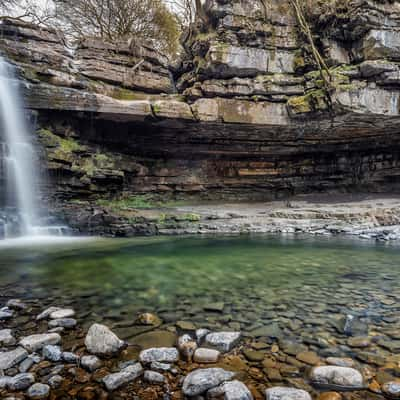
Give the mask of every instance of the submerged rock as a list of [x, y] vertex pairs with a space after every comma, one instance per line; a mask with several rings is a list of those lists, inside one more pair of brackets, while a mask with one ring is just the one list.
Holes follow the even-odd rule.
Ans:
[[266, 400], [312, 400], [310, 394], [304, 390], [288, 387], [275, 387], [266, 390]]
[[141, 362], [146, 363], [158, 362], [165, 363], [173, 363], [179, 360], [179, 351], [175, 348], [149, 348], [151, 349], [144, 350], [140, 353], [139, 358]]
[[59, 346], [51, 345], [47, 345], [43, 347], [43, 351], [42, 352], [45, 359], [55, 362], [57, 362], [61, 361], [62, 357], [62, 351], [60, 347]]
[[77, 322], [75, 319], [71, 318], [65, 318], [61, 319], [54, 319], [50, 321], [49, 322], [48, 324], [49, 328], [56, 328], [60, 327], [70, 329], [74, 328], [77, 324]]
[[13, 391], [24, 390], [31, 386], [35, 381], [35, 376], [31, 373], [23, 373], [15, 375], [8, 384], [8, 388]]
[[209, 345], [216, 348], [222, 352], [226, 352], [230, 351], [241, 337], [241, 332], [214, 332], [206, 335], [205, 341]]
[[81, 359], [81, 363], [82, 367], [92, 372], [101, 367], [102, 366], [102, 362], [98, 357], [94, 356], [83, 356]]
[[45, 399], [48, 397], [50, 393], [50, 389], [49, 385], [44, 384], [40, 383], [36, 383], [30, 387], [27, 392], [27, 396], [32, 399], [37, 400], [41, 399]]
[[108, 390], [111, 391], [115, 390], [124, 385], [138, 378], [143, 373], [143, 369], [140, 363], [136, 363], [135, 365], [129, 366], [117, 373], [112, 374], [108, 375], [103, 378], [103, 382]]
[[199, 369], [192, 372], [185, 377], [183, 384], [183, 393], [187, 396], [196, 396], [201, 394], [212, 388], [217, 386], [224, 382], [231, 380], [235, 375], [235, 373], [225, 370], [221, 368], [209, 368], [207, 369]]
[[194, 361], [198, 363], [215, 363], [219, 360], [220, 353], [218, 350], [203, 348], [199, 348], [195, 351], [194, 356]]
[[207, 392], [207, 399], [219, 398], [224, 395], [224, 400], [253, 400], [253, 397], [246, 385], [239, 381], [235, 380], [234, 381], [226, 382], [219, 386], [215, 388], [211, 389]]
[[12, 330], [10, 329], [2, 329], [4, 330], [0, 330], [0, 346], [4, 345], [9, 346], [7, 345], [12, 345], [16, 343], [16, 339], [15, 338], [12, 334]]
[[75, 315], [75, 311], [72, 309], [57, 309], [59, 310], [52, 311], [49, 315], [50, 319], [64, 319], [73, 317]]
[[51, 306], [53, 307], [50, 307], [45, 310], [36, 317], [37, 320], [40, 320], [45, 319], [49, 317], [51, 313], [55, 312], [59, 310], [61, 310], [61, 308]]
[[392, 381], [391, 381], [383, 384], [381, 388], [383, 393], [388, 396], [394, 399], [400, 399], [400, 382]]
[[41, 349], [47, 345], [55, 345], [61, 343], [61, 336], [57, 333], [50, 333], [46, 334], [37, 334], [25, 337], [21, 339], [20, 344], [26, 349], [31, 352], [33, 352]]
[[312, 369], [310, 377], [313, 383], [317, 385], [324, 386], [334, 386], [345, 390], [348, 389], [360, 389], [365, 387], [364, 381], [363, 377], [360, 372], [355, 369], [346, 367], [334, 366], [323, 366], [319, 367], [316, 367]]
[[0, 370], [6, 370], [16, 365], [28, 357], [28, 353], [24, 348], [20, 347], [19, 347], [14, 350], [6, 352], [1, 352], [0, 355]]
[[145, 371], [144, 374], [144, 380], [152, 384], [159, 384], [165, 382], [165, 377], [161, 374], [157, 372], [151, 371]]
[[107, 326], [99, 324], [93, 324], [89, 329], [85, 339], [85, 345], [90, 353], [98, 355], [109, 356], [117, 353], [125, 346], [125, 342], [119, 339]]

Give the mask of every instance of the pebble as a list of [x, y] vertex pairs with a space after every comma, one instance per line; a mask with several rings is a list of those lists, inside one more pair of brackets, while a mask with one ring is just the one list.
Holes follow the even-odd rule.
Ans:
[[149, 313], [143, 313], [142, 315], [141, 313], [135, 321], [135, 324], [142, 325], [152, 326], [161, 325], [162, 321], [161, 322], [160, 318], [153, 314]]
[[48, 380], [48, 384], [49, 384], [51, 388], [55, 389], [62, 385], [63, 379], [63, 377], [59, 375], [52, 375]]
[[306, 352], [302, 352], [297, 354], [296, 357], [296, 359], [307, 364], [312, 365], [317, 365], [320, 361], [319, 357], [318, 356], [315, 352], [307, 351]]
[[52, 311], [49, 315], [50, 319], [64, 319], [73, 317], [75, 315], [75, 311], [72, 309], [57, 309], [59, 310]]
[[20, 373], [11, 378], [8, 384], [8, 388], [13, 391], [24, 390], [31, 386], [35, 381], [35, 376], [31, 373]]
[[115, 390], [127, 383], [133, 381], [143, 374], [143, 369], [139, 362], [137, 364], [127, 367], [119, 372], [108, 375], [103, 378], [103, 382], [108, 390], [111, 391]]
[[2, 320], [11, 319], [13, 316], [13, 311], [8, 309], [4, 309], [0, 310], [0, 320]]
[[65, 362], [70, 363], [79, 363], [77, 362], [81, 359], [80, 358], [77, 354], [70, 352], [63, 352], [62, 354], [62, 358]]
[[50, 314], [56, 311], [58, 311], [62, 309], [58, 307], [49, 307], [41, 313], [35, 318], [38, 320], [40, 320], [48, 318]]
[[61, 341], [61, 336], [57, 333], [50, 333], [46, 334], [37, 334], [25, 337], [20, 341], [21, 346], [23, 346], [27, 351], [33, 352], [41, 349], [47, 345], [58, 345]]
[[6, 306], [12, 309], [18, 310], [22, 310], [27, 309], [27, 305], [26, 304], [21, 301], [23, 300], [17, 299], [10, 299], [6, 304]]
[[351, 347], [358, 348], [362, 348], [369, 347], [371, 344], [371, 340], [367, 337], [352, 337], [354, 338], [350, 338], [347, 340], [347, 344]]
[[266, 393], [266, 400], [312, 400], [310, 394], [304, 390], [300, 389], [293, 388], [287, 387], [275, 387], [266, 390], [265, 395]]
[[62, 357], [62, 351], [60, 347], [59, 346], [51, 345], [47, 345], [43, 347], [42, 353], [44, 358], [50, 361], [57, 362], [61, 361]]
[[85, 345], [88, 351], [93, 354], [98, 355], [110, 355], [117, 354], [126, 344], [116, 336], [107, 326], [99, 324], [93, 324], [89, 329], [85, 339]]
[[24, 360], [24, 359], [28, 357], [28, 353], [24, 348], [20, 347], [17, 348], [11, 351], [5, 352], [1, 352], [0, 355], [0, 370], [6, 370], [10, 368]]
[[194, 361], [198, 363], [216, 363], [218, 360], [220, 356], [220, 352], [218, 350], [203, 348], [199, 348], [195, 351], [194, 356]]
[[50, 387], [48, 385], [40, 383], [35, 383], [29, 388], [27, 392], [27, 396], [32, 399], [46, 399], [49, 395], [50, 391]]
[[184, 331], [194, 331], [196, 330], [196, 326], [191, 322], [187, 321], [179, 321], [176, 323], [176, 327]]
[[157, 384], [164, 383], [165, 381], [165, 377], [161, 374], [157, 372], [151, 371], [145, 371], [144, 374], [144, 380], [152, 384]]
[[383, 384], [381, 388], [382, 388], [383, 393], [388, 396], [395, 399], [400, 399], [400, 382], [392, 381], [391, 382], [387, 382]]
[[326, 360], [326, 362], [330, 365], [345, 367], [349, 367], [350, 368], [355, 366], [355, 363], [353, 359], [349, 358], [329, 357]]
[[262, 361], [265, 357], [265, 353], [263, 351], [259, 351], [247, 348], [245, 348], [244, 350], [243, 348], [243, 353], [247, 360], [251, 361], [256, 362]]
[[363, 377], [360, 372], [352, 368], [336, 366], [320, 366], [312, 369], [310, 377], [313, 383], [318, 385], [325, 386], [333, 385], [339, 387], [344, 390], [349, 389], [360, 389], [365, 387]]
[[90, 356], [83, 356], [81, 359], [81, 364], [83, 368], [92, 372], [101, 367], [102, 365], [102, 361], [97, 357], [92, 355]]
[[219, 386], [215, 388], [211, 389], [207, 392], [207, 398], [210, 399], [217, 398], [221, 398], [221, 396], [224, 396], [224, 400], [253, 400], [253, 396], [247, 387], [241, 381], [233, 380], [235, 381], [226, 382]]
[[163, 363], [173, 363], [179, 360], [179, 351], [175, 348], [169, 348], [161, 347], [159, 348], [152, 348], [142, 351], [139, 356], [140, 361], [144, 363], [160, 362]]
[[210, 333], [210, 330], [201, 328], [202, 329], [197, 329], [195, 333], [196, 337], [198, 343], [201, 343], [208, 333]]
[[187, 375], [184, 380], [182, 389], [184, 394], [187, 396], [196, 396], [201, 394], [212, 388], [217, 386], [224, 382], [231, 380], [235, 375], [235, 373], [225, 370], [221, 368], [210, 368], [206, 369], [199, 369], [192, 372]]
[[336, 392], [324, 392], [326, 393], [321, 393], [318, 398], [318, 400], [342, 400], [342, 395]]
[[151, 371], [152, 370], [161, 371], [171, 371], [172, 369], [172, 365], [167, 363], [153, 362], [152, 362], [150, 366]]
[[216, 348], [222, 352], [229, 352], [241, 337], [241, 332], [214, 332], [206, 335], [205, 341], [208, 345]]
[[0, 345], [5, 345], [7, 346], [12, 345], [16, 343], [16, 339], [15, 338], [12, 334], [12, 330], [10, 329], [2, 329], [4, 330], [0, 330]]
[[71, 318], [64, 318], [62, 319], [56, 319], [49, 321], [48, 326], [52, 329], [61, 327], [64, 328], [70, 329], [74, 328], [77, 324], [77, 322], [75, 319]]
[[191, 336], [186, 334], [178, 338], [178, 348], [182, 355], [184, 356], [186, 360], [191, 361], [193, 357], [194, 353], [197, 348], [198, 347], [196, 342], [191, 338]]
[[35, 363], [33, 358], [29, 356], [30, 357], [28, 357], [20, 363], [19, 368], [19, 372], [24, 373], [29, 371], [29, 370], [32, 366]]

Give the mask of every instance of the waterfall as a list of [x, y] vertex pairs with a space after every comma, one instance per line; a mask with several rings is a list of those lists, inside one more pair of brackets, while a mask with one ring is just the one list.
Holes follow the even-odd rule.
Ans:
[[[40, 182], [40, 175], [37, 155], [32, 136], [29, 131], [18, 89], [18, 81], [13, 66], [0, 57], [0, 133], [6, 144], [3, 156], [5, 158], [4, 162], [6, 190], [5, 200], [8, 206], [16, 209], [19, 226], [18, 232], [19, 236], [34, 236], [58, 233], [62, 233], [61, 227], [55, 227], [41, 226], [38, 203]], [[9, 223], [5, 223], [3, 236], [7, 236], [8, 227]]]

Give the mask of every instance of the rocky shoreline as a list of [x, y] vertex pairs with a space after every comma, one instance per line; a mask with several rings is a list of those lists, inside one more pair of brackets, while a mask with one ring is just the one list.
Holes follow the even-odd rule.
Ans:
[[59, 213], [64, 213], [67, 224], [78, 233], [84, 234], [117, 237], [168, 235], [259, 234], [281, 234], [325, 236], [343, 236], [384, 242], [389, 241], [396, 241], [400, 239], [400, 198], [396, 195], [317, 195], [298, 196], [289, 200], [260, 203], [209, 203], [189, 204], [165, 207], [149, 207], [144, 209], [127, 206], [118, 210], [113, 209], [112, 205], [101, 206], [88, 202], [81, 202], [64, 206]]
[[[76, 317], [75, 309], [51, 306], [43, 310], [39, 301], [23, 301], [11, 298], [0, 311], [0, 397], [7, 400], [26, 399], [181, 399], [185, 398], [239, 400], [340, 400], [400, 398], [399, 345], [400, 337], [395, 325], [389, 333], [391, 340], [384, 339], [377, 331], [367, 335], [362, 320], [351, 315], [346, 316], [339, 330], [345, 339], [339, 344], [321, 336], [317, 339], [300, 342], [281, 335], [275, 322], [249, 333], [231, 330], [217, 331], [201, 328], [188, 321], [178, 321], [161, 330], [162, 320], [154, 314], [146, 313], [135, 316], [134, 324], [143, 328], [146, 336], [140, 346], [121, 339], [106, 326], [99, 323], [92, 323], [87, 330]], [[382, 346], [391, 352], [391, 356], [381, 356], [370, 349], [376, 345]], [[394, 305], [390, 298], [381, 298], [385, 305]], [[352, 357], [339, 356], [347, 348]]]

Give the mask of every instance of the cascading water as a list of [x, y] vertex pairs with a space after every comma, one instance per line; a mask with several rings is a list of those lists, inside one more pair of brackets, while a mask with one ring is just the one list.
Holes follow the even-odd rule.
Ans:
[[0, 132], [6, 144], [3, 150], [6, 190], [5, 202], [9, 208], [16, 208], [19, 230], [7, 228], [13, 223], [5, 222], [3, 236], [15, 236], [17, 231], [19, 236], [32, 236], [56, 234], [62, 234], [63, 227], [40, 226], [41, 220], [38, 209], [38, 189], [40, 185], [40, 175], [35, 148], [28, 128], [19, 96], [18, 81], [15, 76], [14, 68], [0, 56]]

